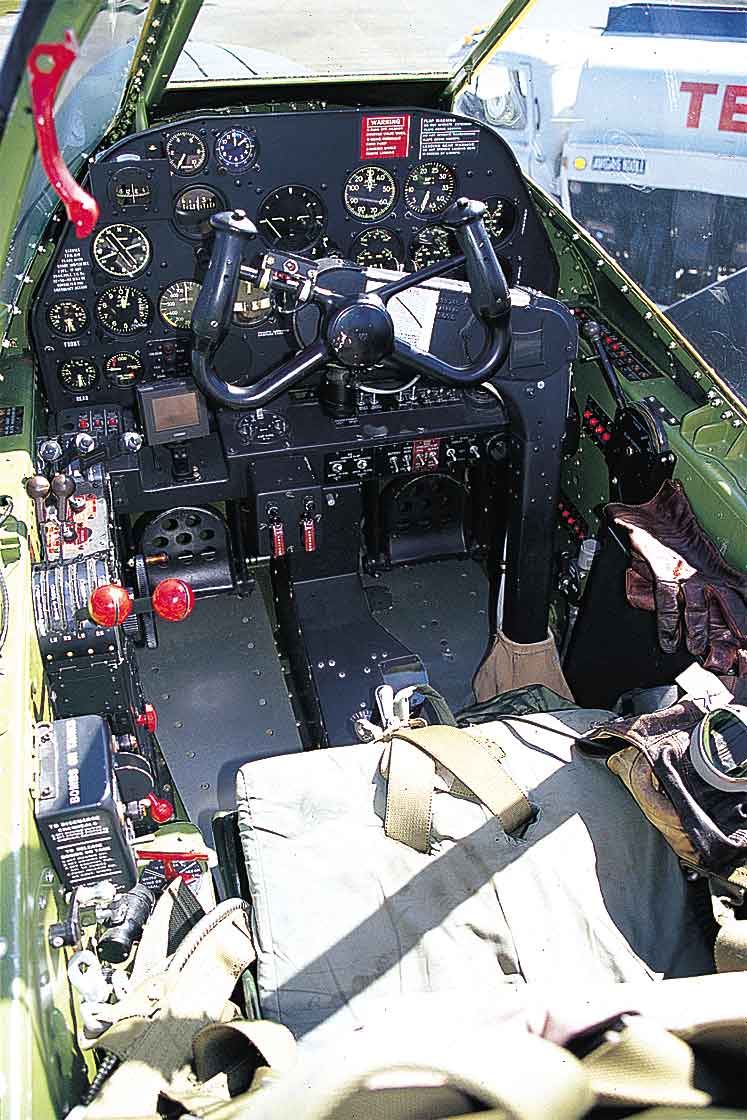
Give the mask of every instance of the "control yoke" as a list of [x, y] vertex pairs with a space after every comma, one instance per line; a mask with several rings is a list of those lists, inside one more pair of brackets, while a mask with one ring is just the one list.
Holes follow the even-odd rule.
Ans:
[[[411, 370], [450, 384], [471, 385], [491, 377], [504, 361], [510, 342], [510, 291], [483, 223], [485, 205], [462, 197], [448, 208], [441, 222], [453, 231], [461, 250], [459, 255], [376, 288], [351, 295], [316, 284], [317, 272], [313, 262], [288, 254], [283, 258], [267, 256], [256, 269], [242, 263], [258, 231], [243, 211], [223, 212], [210, 218], [215, 237], [210, 263], [192, 315], [193, 336], [192, 367], [194, 379], [207, 397], [227, 407], [241, 409], [261, 407], [328, 361], [335, 360], [352, 369], [364, 369], [388, 358]], [[217, 375], [212, 362], [231, 322], [239, 281], [242, 277], [262, 286], [295, 293], [299, 301], [314, 302], [323, 312], [318, 339], [252, 385], [239, 387], [228, 383]], [[398, 339], [387, 306], [391, 298], [424, 281], [450, 272], [465, 264], [472, 310], [486, 329], [487, 340], [479, 357], [468, 367], [455, 367]], [[272, 268], [263, 262], [273, 260]]]

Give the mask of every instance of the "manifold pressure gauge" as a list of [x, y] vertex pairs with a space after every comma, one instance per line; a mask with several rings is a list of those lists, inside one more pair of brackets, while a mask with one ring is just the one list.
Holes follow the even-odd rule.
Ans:
[[404, 188], [404, 202], [413, 214], [426, 216], [441, 213], [452, 200], [456, 192], [456, 174], [448, 165], [438, 162], [424, 162], [414, 167], [407, 177]]

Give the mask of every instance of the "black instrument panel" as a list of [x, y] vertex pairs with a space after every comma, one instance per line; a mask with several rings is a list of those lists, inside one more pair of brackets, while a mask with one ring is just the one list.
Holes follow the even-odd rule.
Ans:
[[[558, 268], [512, 153], [499, 137], [478, 122], [430, 110], [399, 111], [337, 110], [302, 113], [204, 115], [159, 127], [125, 139], [101, 155], [90, 170], [90, 187], [102, 211], [95, 232], [82, 243], [66, 228], [35, 304], [31, 328], [51, 408], [59, 409], [87, 402], [133, 404], [136, 384], [190, 375], [190, 316], [210, 254], [209, 216], [222, 209], [243, 208], [259, 229], [252, 256], [271, 250], [298, 253], [316, 258], [337, 257], [365, 266], [413, 270], [457, 252], [451, 233], [438, 220], [454, 198], [464, 195], [487, 202], [486, 226], [510, 282], [554, 294]], [[292, 314], [271, 295], [242, 282], [235, 305], [233, 326], [215, 361], [219, 373], [229, 381], [252, 383], [296, 349]]]

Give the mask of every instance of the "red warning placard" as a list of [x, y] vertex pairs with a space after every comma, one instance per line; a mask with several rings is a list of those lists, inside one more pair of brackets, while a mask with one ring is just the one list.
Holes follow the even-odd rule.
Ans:
[[365, 115], [362, 120], [360, 159], [376, 159], [407, 158], [409, 153], [410, 129], [410, 114], [389, 114], [385, 115]]

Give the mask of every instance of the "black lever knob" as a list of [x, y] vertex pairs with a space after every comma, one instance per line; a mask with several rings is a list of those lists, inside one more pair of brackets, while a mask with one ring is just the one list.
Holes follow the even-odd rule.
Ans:
[[192, 327], [198, 349], [214, 351], [222, 341], [233, 315], [241, 269], [246, 248], [257, 235], [257, 230], [244, 211], [238, 209], [231, 212], [222, 212], [211, 217], [210, 226], [216, 232], [208, 269], [192, 314]]
[[53, 476], [51, 483], [51, 491], [57, 502], [57, 509], [58, 519], [61, 524], [68, 520], [68, 506], [69, 498], [75, 493], [76, 485], [72, 477], [68, 475], [58, 473]]
[[45, 523], [47, 518], [46, 504], [46, 500], [50, 492], [50, 481], [43, 475], [34, 475], [27, 479], [25, 486], [26, 491], [29, 497], [33, 500], [35, 508], [37, 522], [40, 526]]
[[493, 323], [502, 318], [507, 318], [510, 312], [511, 300], [507, 283], [484, 225], [485, 204], [463, 197], [456, 200], [448, 209], [442, 219], [443, 224], [453, 230], [460, 247], [466, 258], [465, 264], [470, 287], [470, 302], [475, 315], [483, 322]]

